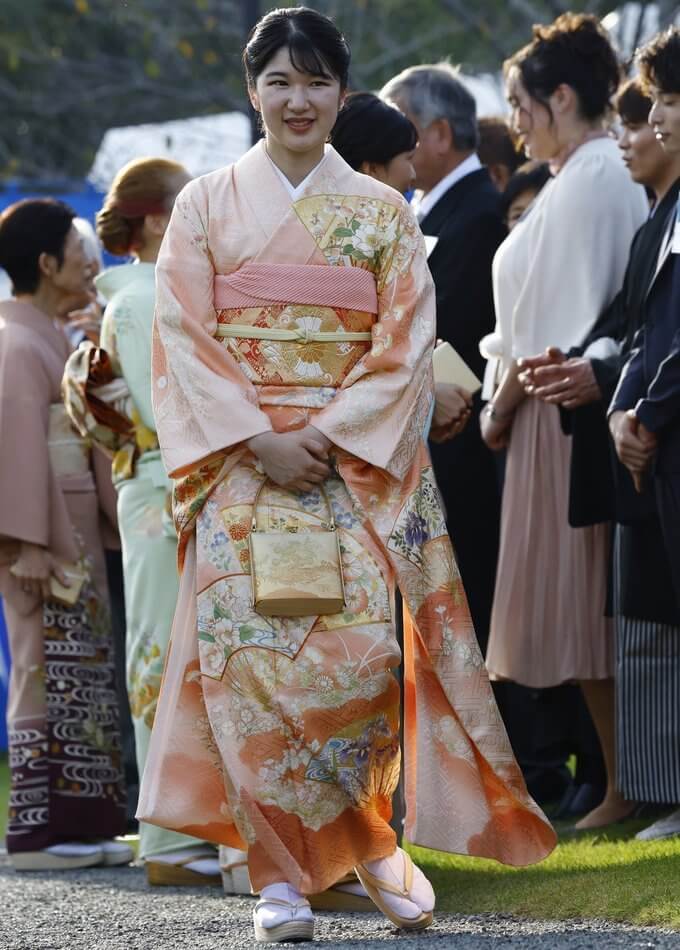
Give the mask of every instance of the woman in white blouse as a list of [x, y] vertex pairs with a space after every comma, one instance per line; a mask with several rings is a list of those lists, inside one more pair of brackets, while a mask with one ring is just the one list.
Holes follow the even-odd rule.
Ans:
[[538, 688], [579, 681], [599, 734], [608, 773], [607, 793], [603, 803], [580, 822], [578, 827], [598, 827], [623, 818], [634, 808], [615, 789], [613, 677], [614, 669], [613, 638], [606, 612], [608, 535], [606, 525], [574, 529], [568, 525], [570, 440], [562, 433], [558, 408], [526, 396], [520, 382], [518, 361], [556, 345], [565, 351], [582, 340], [621, 285], [633, 235], [647, 214], [644, 190], [632, 183], [614, 140], [604, 131], [610, 100], [619, 80], [619, 66], [604, 30], [592, 16], [564, 14], [548, 27], [535, 27], [533, 40], [506, 63], [506, 81], [515, 125], [532, 160], [550, 161], [554, 176], [495, 255], [493, 271], [497, 334], [484, 342], [486, 354], [500, 357], [503, 373], [498, 390], [482, 415], [482, 434], [491, 449], [508, 448], [499, 563], [487, 658], [490, 676]]

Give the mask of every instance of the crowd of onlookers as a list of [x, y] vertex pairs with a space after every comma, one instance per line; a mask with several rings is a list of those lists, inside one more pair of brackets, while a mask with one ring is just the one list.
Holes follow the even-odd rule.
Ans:
[[[639, 834], [647, 839], [680, 832], [680, 741], [677, 519], [674, 490], [674, 363], [679, 317], [676, 220], [679, 182], [680, 40], [677, 29], [658, 36], [638, 53], [632, 78], [622, 79], [621, 65], [602, 27], [593, 18], [564, 15], [549, 27], [536, 28], [533, 40], [503, 67], [513, 118], [475, 118], [474, 103], [456, 73], [447, 64], [409, 68], [389, 82], [378, 99], [364, 94], [349, 98], [332, 142], [355, 168], [383, 177], [410, 157], [411, 175], [391, 182], [396, 187], [420, 186], [413, 202], [428, 248], [437, 294], [437, 329], [485, 383], [475, 396], [453, 385], [439, 384], [429, 444], [475, 626], [516, 753], [533, 794], [561, 819], [577, 819], [579, 829], [602, 827], [631, 815], [659, 819]], [[390, 133], [401, 122], [383, 103], [395, 104], [419, 136], [415, 152], [406, 128]]]
[[[533, 797], [582, 829], [601, 828], [635, 815], [650, 819], [641, 839], [680, 834], [680, 113], [680, 30], [671, 28], [640, 49], [629, 80], [597, 19], [569, 14], [542, 28], [504, 65], [511, 118], [477, 118], [475, 100], [448, 64], [413, 66], [393, 78], [377, 95], [357, 91], [348, 97], [330, 141], [350, 166], [408, 195], [425, 237], [437, 301], [437, 336], [451, 345], [481, 382], [478, 390], [439, 380], [429, 434], [432, 461], [475, 627], [510, 738]], [[161, 462], [151, 403], [150, 366], [155, 264], [174, 199], [189, 178], [183, 166], [161, 159], [140, 159], [120, 171], [97, 218], [97, 235], [62, 204], [43, 199], [21, 202], [0, 215], [0, 261], [13, 283], [15, 300], [0, 304], [0, 577], [13, 666], [9, 718], [12, 785], [7, 844], [17, 869], [127, 863], [133, 854], [114, 839], [133, 823], [138, 772], [144, 765], [176, 599], [174, 528], [168, 512], [170, 485]], [[151, 883], [219, 883], [218, 855], [209, 843], [147, 826], [140, 847]], [[221, 863], [230, 889], [247, 888], [242, 852], [223, 848]], [[82, 656], [82, 682], [64, 683], [64, 656]], [[102, 272], [100, 245], [131, 262]], [[74, 760], [68, 731], [86, 723], [89, 730]], [[62, 564], [88, 563], [89, 578], [63, 576]], [[72, 798], [51, 799], [55, 774]]]

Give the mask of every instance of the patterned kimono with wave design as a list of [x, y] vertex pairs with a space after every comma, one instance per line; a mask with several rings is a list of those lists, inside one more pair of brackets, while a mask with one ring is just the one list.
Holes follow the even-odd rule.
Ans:
[[[405, 601], [405, 761], [408, 838], [424, 846], [522, 865], [545, 858], [554, 845], [554, 833], [526, 791], [492, 696], [441, 510], [423, 434], [432, 399], [431, 359], [434, 331], [434, 294], [420, 231], [407, 205], [395, 191], [352, 171], [331, 148], [309, 178], [299, 198], [292, 201], [260, 142], [235, 165], [192, 182], [179, 196], [158, 262], [154, 394], [157, 429], [167, 468], [173, 477], [182, 574], [172, 640], [140, 800], [140, 818], [221, 843], [247, 846], [254, 889], [285, 879], [307, 894], [327, 888], [356, 864], [392, 853], [396, 840], [389, 824], [390, 800], [399, 775], [399, 689], [391, 671], [401, 660], [393, 623], [393, 593], [398, 585]], [[263, 617], [252, 611], [248, 539], [254, 499], [264, 473], [244, 442], [262, 431], [288, 431], [311, 423], [333, 442], [334, 473], [325, 485], [339, 526], [347, 605], [339, 614], [288, 619]], [[328, 517], [321, 492], [291, 493], [267, 483], [258, 510], [258, 522], [274, 530], [318, 530]], [[370, 331], [371, 339], [345, 337]]]
[[[7, 713], [9, 740], [10, 792], [6, 839], [8, 853], [35, 852], [64, 841], [111, 837], [124, 832], [126, 824], [126, 799], [121, 752], [114, 660], [98, 493], [89, 444], [72, 429], [60, 400], [62, 373], [70, 348], [62, 328], [29, 301], [0, 301], [0, 585], [8, 631], [11, 671]], [[74, 605], [26, 592], [10, 570], [23, 542], [41, 545], [64, 564], [77, 564], [86, 578]]]

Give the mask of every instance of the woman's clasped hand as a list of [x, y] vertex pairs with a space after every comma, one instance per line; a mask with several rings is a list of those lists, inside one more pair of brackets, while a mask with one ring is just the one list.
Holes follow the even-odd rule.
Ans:
[[53, 575], [63, 587], [69, 587], [71, 583], [55, 557], [46, 549], [38, 545], [25, 542], [21, 544], [18, 556], [10, 568], [10, 572], [18, 581], [24, 593], [33, 595], [39, 598], [48, 599], [50, 595], [50, 580]]
[[575, 409], [601, 399], [602, 395], [590, 360], [582, 357], [568, 358], [562, 351], [555, 347], [549, 347], [544, 354], [519, 360], [520, 374], [519, 378], [527, 395], [533, 396], [550, 404], [560, 405], [567, 409]]
[[313, 426], [308, 425], [301, 429], [285, 432], [268, 431], [255, 436], [247, 441], [247, 446], [259, 460], [267, 476], [276, 484], [285, 489], [301, 491], [308, 491], [329, 477], [331, 470], [328, 460], [331, 443], [329, 439]]

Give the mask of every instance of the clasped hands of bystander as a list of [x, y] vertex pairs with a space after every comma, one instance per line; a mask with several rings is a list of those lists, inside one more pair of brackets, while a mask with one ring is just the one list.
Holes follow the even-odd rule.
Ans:
[[558, 347], [549, 347], [545, 352], [534, 357], [519, 359], [518, 364], [520, 370], [519, 379], [527, 395], [534, 396], [550, 404], [558, 405], [570, 410], [598, 401], [603, 397], [589, 359], [582, 357], [567, 357]]
[[331, 470], [328, 460], [331, 443], [329, 439], [313, 426], [307, 425], [302, 429], [286, 432], [278, 432], [270, 431], [258, 434], [247, 441], [247, 446], [260, 461], [266, 475], [277, 485], [288, 490], [308, 491], [329, 477]]
[[454, 383], [435, 383], [435, 405], [429, 437], [434, 443], [441, 443], [446, 442], [458, 435], [465, 427], [470, 417], [473, 404], [472, 395], [463, 387]]
[[70, 588], [70, 582], [66, 574], [56, 558], [45, 548], [39, 545], [28, 542], [22, 542], [17, 556], [9, 569], [11, 574], [16, 578], [25, 594], [34, 596], [40, 599], [48, 599], [50, 595], [50, 581], [53, 576], [63, 587]]
[[631, 409], [627, 411], [616, 411], [609, 417], [609, 427], [614, 443], [616, 452], [620, 461], [630, 472], [637, 493], [642, 493], [644, 475], [648, 470], [657, 452], [658, 444], [656, 435], [646, 428], [636, 415], [635, 410]]
[[[558, 348], [550, 347], [542, 354], [519, 361], [519, 379], [527, 394], [570, 410], [598, 401], [602, 395], [589, 359], [581, 357], [569, 358]], [[637, 492], [641, 492], [644, 474], [651, 464], [657, 449], [657, 438], [639, 421], [634, 410], [613, 412], [609, 420], [609, 426], [619, 460], [630, 471]]]

